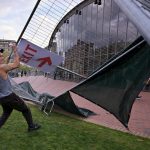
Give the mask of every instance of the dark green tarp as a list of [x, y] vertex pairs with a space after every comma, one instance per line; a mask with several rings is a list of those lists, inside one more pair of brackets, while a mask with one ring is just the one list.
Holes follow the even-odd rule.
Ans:
[[[33, 89], [29, 82], [23, 82], [18, 84], [16, 83], [11, 79], [11, 82], [14, 92], [21, 97], [26, 100], [28, 100], [38, 104], [40, 104], [42, 105], [42, 109], [44, 108], [47, 100], [53, 99], [55, 104], [59, 105], [61, 108], [71, 113], [82, 116], [83, 117], [88, 117], [90, 115], [94, 115], [95, 113], [85, 108], [81, 108], [75, 105], [75, 104], [72, 98], [71, 97], [69, 92], [66, 93], [57, 97], [57, 100], [54, 99], [55, 98], [55, 97], [47, 93], [44, 93], [40, 94]], [[42, 99], [43, 98], [44, 98], [44, 102], [40, 103]]]
[[39, 96], [39, 94], [38, 93], [34, 91], [29, 82], [26, 82], [18, 84], [11, 78], [9, 76], [10, 82], [11, 80], [12, 89], [14, 92], [22, 98], [27, 100], [31, 100], [36, 102]]
[[[140, 37], [127, 48], [111, 59], [102, 66], [92, 75], [86, 80], [81, 83], [72, 89], [70, 91], [75, 93], [100, 106], [107, 110], [119, 119], [122, 124], [127, 127], [130, 116], [132, 106], [137, 96], [142, 89], [145, 81], [149, 78], [150, 72], [150, 46], [144, 41], [142, 37]], [[93, 114], [93, 112], [86, 112], [86, 109], [78, 108], [73, 102], [69, 92], [67, 92], [55, 98], [54, 99], [55, 103], [62, 107], [66, 110], [73, 113], [84, 116], [88, 116], [89, 114]]]
[[69, 92], [67, 92], [59, 96], [54, 99], [55, 103], [56, 104], [58, 105], [67, 111], [72, 113], [75, 114], [85, 117], [87, 117], [91, 115], [94, 115], [95, 113], [85, 108], [81, 108], [75, 105], [75, 104]]
[[25, 91], [29, 94], [35, 98], [37, 98], [38, 99], [40, 95], [39, 93], [34, 90], [28, 81], [20, 83], [19, 82], [19, 86], [23, 89], [25, 90], [23, 91]]
[[122, 53], [115, 58], [110, 61], [101, 68], [86, 80], [71, 90], [73, 92], [91, 101], [107, 110], [116, 116], [123, 124], [123, 125], [127, 127], [130, 116], [131, 110], [133, 103], [136, 98], [136, 97], [142, 89], [144, 85], [144, 81], [148, 79], [150, 74], [150, 46], [142, 39], [144, 38], [140, 38], [130, 46], [129, 49], [124, 50]]

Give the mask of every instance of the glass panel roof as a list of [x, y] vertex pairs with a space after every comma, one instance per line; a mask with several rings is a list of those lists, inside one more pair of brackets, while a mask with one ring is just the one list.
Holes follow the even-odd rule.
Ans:
[[48, 45], [50, 38], [55, 28], [61, 19], [72, 9], [81, 2], [84, 0], [40, 0], [40, 2], [35, 10], [31, 19], [21, 38], [24, 38], [37, 45], [44, 48], [45, 47]]

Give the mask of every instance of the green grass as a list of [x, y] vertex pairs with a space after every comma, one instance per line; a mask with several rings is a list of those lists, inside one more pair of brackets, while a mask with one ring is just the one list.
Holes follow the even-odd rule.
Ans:
[[[50, 116], [47, 116], [41, 112], [36, 106], [30, 106], [33, 116], [34, 120], [35, 120], [43, 126], [40, 130], [29, 133], [27, 131], [27, 126], [23, 117], [21, 113], [14, 111], [8, 120], [5, 124], [0, 130], [0, 150], [150, 150], [150, 139], [144, 138], [139, 137], [113, 130], [100, 126], [94, 125], [96, 124], [89, 123], [79, 120], [60, 114], [52, 112]], [[0, 113], [2, 110], [0, 107]]]

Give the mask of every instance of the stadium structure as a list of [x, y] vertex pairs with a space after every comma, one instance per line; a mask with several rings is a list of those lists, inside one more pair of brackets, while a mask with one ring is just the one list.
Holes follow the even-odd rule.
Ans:
[[[39, 46], [53, 52], [57, 53], [65, 58], [62, 64], [58, 66], [56, 72], [51, 76], [55, 76], [55, 79], [73, 81], [78, 82], [79, 84], [66, 92], [52, 99], [56, 103], [62, 99], [67, 102], [72, 100], [70, 93], [70, 91], [90, 101], [107, 110], [111, 113], [127, 128], [129, 120], [132, 106], [135, 99], [142, 89], [145, 81], [149, 78], [150, 72], [149, 68], [150, 64], [149, 54], [150, 56], [150, 34], [149, 36], [150, 30], [149, 26], [150, 24], [150, 2], [146, 0], [69, 0], [38, 0], [22, 32], [19, 37], [17, 43], [22, 38], [26, 39]], [[47, 101], [45, 108], [49, 105], [49, 101]], [[68, 111], [72, 112], [74, 111], [70, 110]]]

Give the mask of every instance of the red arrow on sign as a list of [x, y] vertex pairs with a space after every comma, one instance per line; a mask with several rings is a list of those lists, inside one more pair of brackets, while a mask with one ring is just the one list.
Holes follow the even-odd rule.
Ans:
[[52, 63], [51, 59], [49, 58], [51, 57], [43, 57], [45, 58], [41, 58], [37, 59], [37, 61], [41, 61], [41, 62], [38, 66], [38, 67], [42, 67], [43, 65], [47, 63], [49, 65], [53, 64]]

